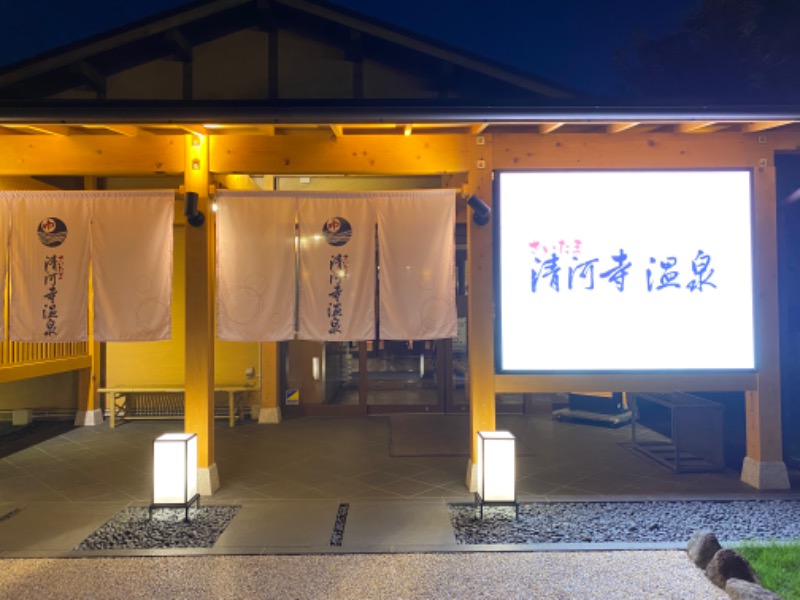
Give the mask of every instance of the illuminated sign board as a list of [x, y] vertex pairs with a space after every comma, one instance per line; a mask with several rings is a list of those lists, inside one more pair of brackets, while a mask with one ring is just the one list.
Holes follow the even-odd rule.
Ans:
[[754, 344], [751, 224], [752, 173], [748, 170], [690, 171], [569, 171], [499, 172], [495, 174], [495, 239], [498, 372], [713, 370], [754, 370]]

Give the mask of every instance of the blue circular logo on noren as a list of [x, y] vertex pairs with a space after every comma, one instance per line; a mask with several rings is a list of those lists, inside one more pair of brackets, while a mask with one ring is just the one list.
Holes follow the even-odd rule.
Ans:
[[341, 217], [334, 217], [327, 220], [323, 226], [322, 232], [329, 244], [333, 246], [343, 246], [349, 241], [352, 235], [352, 227], [348, 221]]
[[60, 246], [65, 240], [67, 236], [67, 228], [64, 222], [55, 217], [50, 217], [42, 220], [37, 227], [37, 233], [41, 243], [46, 246], [52, 248]]

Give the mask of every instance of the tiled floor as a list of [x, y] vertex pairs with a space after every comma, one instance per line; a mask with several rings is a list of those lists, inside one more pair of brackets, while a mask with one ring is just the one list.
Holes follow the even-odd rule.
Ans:
[[[467, 456], [390, 456], [390, 416], [334, 419], [314, 418], [287, 420], [277, 425], [261, 425], [248, 421], [231, 428], [219, 422], [215, 430], [216, 459], [222, 487], [203, 502], [240, 504], [242, 509], [211, 553], [321, 551], [328, 546], [338, 504], [350, 504], [344, 551], [369, 551], [373, 549], [446, 548], [455, 544], [446, 509], [447, 503], [473, 501], [464, 484]], [[181, 422], [128, 422], [113, 430], [106, 425], [76, 429], [0, 460], [0, 556], [69, 554], [72, 548], [107, 519], [129, 504], [145, 505], [151, 501], [152, 440], [165, 431], [180, 431]], [[567, 499], [686, 497], [762, 497], [766, 496], [740, 482], [737, 472], [677, 474], [628, 448], [629, 428], [613, 429], [554, 421], [547, 415], [513, 417], [516, 430], [527, 451], [517, 459], [518, 495], [521, 501]], [[796, 497], [797, 491], [778, 494]]]

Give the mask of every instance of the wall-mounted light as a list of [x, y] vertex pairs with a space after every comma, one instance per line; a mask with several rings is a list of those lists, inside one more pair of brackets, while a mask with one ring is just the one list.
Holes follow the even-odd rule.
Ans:
[[212, 212], [216, 213], [218, 210], [218, 204], [216, 201], [211, 204], [211, 206]]
[[197, 485], [197, 435], [193, 433], [165, 433], [154, 440], [153, 453], [153, 500], [150, 506], [150, 517], [154, 508], [185, 508], [185, 520], [188, 521], [188, 512], [191, 505], [196, 503], [199, 509], [199, 495]]
[[320, 378], [320, 358], [315, 356], [316, 357], [312, 357], [312, 376], [315, 381], [318, 381]]
[[184, 200], [184, 214], [189, 224], [194, 227], [199, 227], [204, 224], [205, 219], [204, 215], [198, 208], [199, 195], [195, 192], [186, 192]]
[[478, 488], [476, 496], [481, 508], [481, 519], [483, 515], [483, 505], [488, 504], [513, 505], [517, 511], [515, 481], [516, 477], [515, 458], [515, 437], [508, 431], [481, 431], [477, 433], [478, 438]]
[[466, 202], [469, 207], [473, 210], [473, 221], [476, 225], [481, 226], [486, 225], [489, 221], [489, 217], [491, 213], [491, 208], [482, 200], [476, 195], [471, 195]]

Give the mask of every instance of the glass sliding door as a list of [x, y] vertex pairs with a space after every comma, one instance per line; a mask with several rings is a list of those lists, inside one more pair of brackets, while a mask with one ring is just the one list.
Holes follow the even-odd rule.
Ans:
[[444, 406], [443, 379], [441, 371], [443, 367], [439, 356], [443, 341], [381, 341], [366, 344], [366, 373], [361, 375], [366, 378], [366, 400], [369, 412], [442, 412]]

